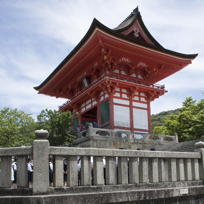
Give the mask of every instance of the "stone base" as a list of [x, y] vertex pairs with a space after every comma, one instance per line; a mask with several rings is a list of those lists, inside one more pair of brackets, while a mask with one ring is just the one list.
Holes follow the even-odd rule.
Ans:
[[[139, 149], [154, 150], [158, 150], [156, 149], [167, 144], [169, 145], [170, 142], [167, 143], [155, 140], [149, 139], [136, 139], [120, 138], [116, 138], [108, 136], [87, 136], [76, 139], [72, 145], [78, 147], [95, 148], [99, 148], [118, 149], [130, 149], [135, 150]], [[171, 143], [174, 144], [174, 142]]]
[[97, 203], [104, 204], [112, 204], [110, 203], [119, 204], [130, 204], [137, 203], [150, 204], [148, 203], [155, 204], [181, 204], [204, 203], [204, 186], [192, 186], [190, 187], [186, 187], [166, 188], [144, 189], [127, 190], [115, 191], [104, 192], [104, 191], [100, 192], [82, 193], [76, 193], [66, 194], [68, 193], [60, 194], [45, 195], [23, 196], [0, 196], [0, 203], [3, 204], [14, 204], [12, 203], [19, 204], [46, 204], [44, 203], [54, 204], [58, 203], [63, 204], [71, 203], [72, 204], [93, 204]]

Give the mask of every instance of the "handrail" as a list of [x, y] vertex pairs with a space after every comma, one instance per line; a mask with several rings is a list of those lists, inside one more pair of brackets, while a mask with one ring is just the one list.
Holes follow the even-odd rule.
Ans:
[[14, 147], [0, 148], [0, 156], [13, 156], [28, 155], [32, 153], [32, 148], [31, 146], [27, 146], [25, 147]]
[[179, 158], [196, 159], [200, 159], [201, 157], [199, 152], [176, 152], [162, 151], [158, 151], [138, 150], [123, 150], [115, 149], [95, 148], [86, 148], [66, 147], [58, 147], [50, 146], [49, 151], [50, 155], [59, 155], [63, 156], [67, 155], [74, 156], [94, 156], [107, 157], [111, 156], [112, 157], [136, 157], [155, 158]]

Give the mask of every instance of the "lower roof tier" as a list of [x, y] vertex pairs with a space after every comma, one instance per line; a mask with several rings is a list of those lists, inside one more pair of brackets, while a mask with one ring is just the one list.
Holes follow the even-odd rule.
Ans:
[[[124, 94], [126, 94], [126, 98], [132, 98], [137, 95], [141, 93], [145, 95], [142, 97], [144, 97], [146, 101], [152, 101], [165, 93], [166, 91], [164, 86], [156, 85], [152, 85], [150, 86], [138, 83], [131, 82], [117, 79], [109, 77], [106, 76], [97, 81], [90, 86], [85, 90], [84, 90], [75, 97], [68, 101], [60, 107], [60, 111], [75, 110], [79, 110], [82, 104], [88, 100], [93, 99], [96, 101], [99, 101], [102, 94], [103, 95], [104, 94], [108, 96], [113, 96], [119, 92], [123, 92], [124, 90]], [[119, 90], [123, 90], [123, 91], [119, 91]]]

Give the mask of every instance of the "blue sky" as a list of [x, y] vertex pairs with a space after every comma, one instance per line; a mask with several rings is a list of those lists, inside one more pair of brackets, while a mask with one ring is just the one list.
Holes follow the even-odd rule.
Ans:
[[94, 17], [107, 26], [111, 28], [115, 27], [130, 14], [133, 9], [138, 5], [145, 24], [148, 29], [157, 40], [166, 48], [176, 51], [186, 53], [199, 53], [199, 56], [194, 60], [192, 64], [166, 79], [159, 82], [159, 84], [165, 84], [168, 93], [156, 100], [152, 104], [152, 113], [173, 109], [180, 107], [185, 97], [190, 96], [198, 100], [204, 97], [204, 22], [204, 1], [200, 0], [127, 0], [111, 0], [107, 1], [101, 0], [34, 0], [1, 0], [0, 5], [0, 108], [6, 107], [16, 108], [20, 109], [35, 116], [43, 109], [48, 108], [55, 109], [67, 100], [37, 94], [33, 87], [39, 85], [55, 68], [68, 54], [86, 33]]

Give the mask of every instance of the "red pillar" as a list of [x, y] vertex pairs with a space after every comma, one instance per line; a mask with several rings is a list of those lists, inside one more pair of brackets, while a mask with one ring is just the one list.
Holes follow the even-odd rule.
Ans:
[[151, 133], [152, 133], [152, 129], [151, 120], [151, 111], [150, 106], [150, 102], [149, 99], [147, 104], [148, 112], [148, 132]]
[[100, 106], [100, 102], [98, 99], [97, 104], [97, 119], [98, 127], [101, 127], [101, 111]]
[[113, 96], [111, 93], [109, 96], [109, 104], [110, 108], [109, 106], [110, 110], [110, 129], [113, 129], [114, 127], [114, 112], [113, 107], [114, 109], [113, 104]]
[[134, 126], [134, 122], [133, 119], [134, 121], [133, 116], [133, 107], [132, 103], [133, 105], [132, 101], [132, 97], [129, 97], [129, 101], [130, 113], [130, 129], [133, 133]]

